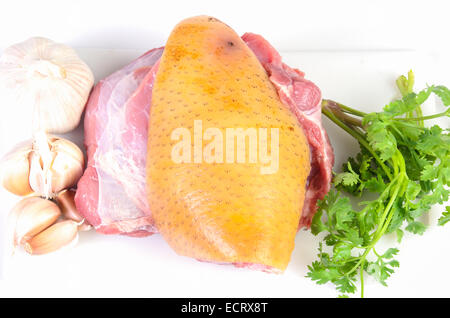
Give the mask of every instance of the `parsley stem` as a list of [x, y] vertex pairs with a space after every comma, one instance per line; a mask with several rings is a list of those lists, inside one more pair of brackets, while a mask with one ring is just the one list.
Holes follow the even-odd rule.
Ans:
[[[422, 131], [426, 129], [423, 127], [417, 126], [416, 124], [412, 124], [411, 121], [415, 121], [416, 118], [412, 118], [409, 120], [404, 120], [407, 118], [397, 118], [394, 120], [396, 120], [395, 124], [398, 125], [400, 125], [404, 127], [414, 128], [415, 129], [422, 130]], [[400, 121], [396, 121], [400, 119], [402, 120]]]
[[371, 250], [375, 244], [373, 243], [371, 243], [365, 250], [363, 254], [361, 255], [359, 260], [350, 271], [347, 272], [346, 275], [349, 275], [354, 271], [359, 268], [364, 261], [365, 261], [366, 257]]
[[[397, 154], [396, 154], [400, 167], [400, 172], [399, 176], [400, 176], [398, 184], [388, 204], [388, 208], [390, 209], [397, 198], [398, 194], [399, 196], [403, 195], [406, 186], [405, 181], [409, 179], [408, 178], [406, 172], [406, 167], [405, 162], [401, 153], [397, 149]], [[379, 234], [379, 238], [377, 240], [384, 234], [388, 227], [392, 218], [394, 213], [390, 213], [383, 225], [381, 230]], [[401, 189], [401, 193], [399, 194], [399, 193]]]
[[377, 228], [377, 230], [374, 235], [374, 240], [372, 244], [370, 245], [374, 246], [384, 233], [392, 217], [393, 213], [389, 214], [392, 210], [391, 209], [397, 197], [402, 185], [403, 178], [400, 178], [400, 181], [395, 188], [394, 192], [389, 201], [388, 204], [385, 209], [380, 223], [381, 224], [383, 224]]
[[373, 250], [373, 251], [375, 255], [379, 258], [382, 256], [380, 255], [376, 252], [375, 248], [374, 247]]
[[363, 260], [360, 267], [360, 284], [361, 294], [361, 298], [364, 298], [364, 274], [363, 276], [364, 272], [364, 261], [366, 260]]
[[443, 116], [450, 115], [450, 112], [448, 108], [446, 111], [432, 115], [420, 117], [404, 118], [396, 118], [396, 120], [403, 121], [417, 121], [421, 122], [425, 120], [428, 120], [438, 118]]
[[325, 115], [336, 124], [352, 136], [372, 154], [378, 163], [382, 168], [391, 181], [392, 177], [390, 170], [388, 168], [379, 157], [372, 148], [367, 142], [362, 134], [358, 132], [351, 128], [340, 120], [335, 115], [326, 105], [322, 104], [322, 113]]
[[405, 174], [406, 176], [405, 165], [404, 160], [399, 150], [398, 149], [395, 155], [394, 154], [393, 160], [395, 163], [399, 163], [400, 167], [400, 171], [398, 171], [398, 165], [394, 163], [394, 168], [396, 172], [396, 178], [391, 182], [396, 182], [396, 186], [388, 203], [381, 218], [381, 222], [382, 226], [378, 227], [378, 228], [374, 235], [374, 242], [376, 243], [378, 240], [384, 233], [393, 215], [389, 215], [390, 210], [395, 201], [399, 193], [402, 188]]
[[421, 106], [420, 105], [416, 108], [415, 112], [417, 116], [416, 118], [421, 118], [423, 119], [419, 119], [419, 125], [422, 127], [424, 127], [424, 121], [423, 116], [424, 118]]
[[325, 99], [322, 101], [322, 105], [332, 107], [333, 104], [339, 108], [343, 111], [360, 117], [363, 117], [367, 115], [367, 113], [360, 111], [350, 107], [334, 101], [333, 100]]
[[[363, 265], [365, 260], [367, 256], [374, 247], [385, 232], [392, 218], [394, 213], [392, 212], [391, 208], [396, 199], [401, 187], [402, 182], [398, 183], [390, 200], [383, 213], [380, 224], [384, 224], [378, 228], [374, 235], [374, 239], [372, 241], [367, 247], [364, 252], [360, 257], [360, 259], [354, 266], [351, 270], [345, 274], [348, 275]], [[403, 175], [397, 175], [393, 182], [399, 178], [403, 181]], [[386, 218], [387, 215], [387, 220]]]

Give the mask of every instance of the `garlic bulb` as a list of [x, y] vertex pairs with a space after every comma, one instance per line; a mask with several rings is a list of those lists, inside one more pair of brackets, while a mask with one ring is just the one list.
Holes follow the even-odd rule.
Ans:
[[60, 192], [75, 185], [83, 174], [84, 164], [84, 156], [80, 148], [69, 140], [48, 135], [42, 132], [35, 133], [34, 140], [25, 142], [18, 145], [0, 161], [0, 184], [7, 190], [17, 195], [26, 195], [34, 191], [38, 194], [47, 198], [53, 198]]
[[78, 124], [94, 81], [93, 73], [87, 65], [81, 60], [73, 49], [65, 45], [57, 43], [45, 38], [37, 37], [14, 45], [6, 49], [0, 59], [0, 102], [5, 106], [19, 108], [21, 115], [27, 120], [34, 131], [41, 130], [53, 133], [63, 133], [73, 130]]

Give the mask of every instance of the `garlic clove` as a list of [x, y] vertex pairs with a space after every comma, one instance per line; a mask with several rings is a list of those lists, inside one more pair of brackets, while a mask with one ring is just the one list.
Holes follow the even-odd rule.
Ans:
[[51, 166], [52, 174], [52, 191], [55, 193], [59, 192], [64, 189], [74, 186], [82, 176], [84, 167], [84, 156], [80, 149], [73, 143], [65, 139], [57, 139], [52, 142], [52, 152], [56, 154]]
[[60, 193], [56, 199], [60, 208], [61, 208], [62, 214], [65, 218], [81, 223], [78, 227], [79, 231], [89, 231], [92, 227], [86, 220], [83, 216], [80, 215], [76, 208], [74, 200], [75, 194], [75, 190], [67, 190]]
[[84, 167], [84, 155], [77, 145], [66, 139], [49, 136], [42, 132], [35, 133], [35, 139], [33, 145], [33, 150], [30, 157], [30, 169], [29, 182], [31, 187], [34, 191], [43, 195], [48, 198], [54, 197], [56, 194], [65, 189], [74, 186], [82, 176]]
[[78, 223], [74, 221], [70, 220], [66, 220], [55, 224], [51, 226], [42, 232], [32, 238], [25, 243], [24, 247], [25, 251], [32, 255], [36, 255], [49, 253], [57, 250], [75, 241], [78, 237]]
[[16, 195], [25, 196], [33, 192], [29, 184], [30, 163], [29, 158], [31, 151], [31, 141], [25, 141], [18, 144], [0, 160], [0, 184], [8, 191]]
[[22, 201], [17, 204], [13, 208], [8, 215], [7, 219], [6, 236], [7, 240], [6, 249], [7, 247], [7, 252], [11, 255], [13, 255], [17, 246], [16, 231], [15, 231], [18, 218], [19, 218], [23, 210], [22, 210], [20, 206], [19, 206]]
[[82, 222], [84, 218], [80, 215], [76, 209], [74, 201], [75, 191], [73, 190], [69, 190], [61, 192], [56, 199], [60, 208], [61, 208], [62, 215], [67, 219], [69, 219], [78, 222]]
[[14, 248], [23, 243], [44, 230], [54, 223], [61, 214], [59, 207], [54, 202], [38, 197], [29, 197], [22, 200], [12, 209], [8, 223], [11, 229], [10, 232], [12, 243]]

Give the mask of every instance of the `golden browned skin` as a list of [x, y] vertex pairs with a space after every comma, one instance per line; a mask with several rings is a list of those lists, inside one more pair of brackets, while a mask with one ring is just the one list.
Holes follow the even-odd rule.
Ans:
[[[304, 199], [306, 180], [310, 170], [309, 149], [305, 136], [295, 117], [281, 102], [265, 71], [253, 53], [234, 31], [222, 22], [208, 16], [201, 16], [184, 20], [175, 27], [168, 39], [154, 84], [149, 129], [147, 165], [148, 198], [157, 227], [170, 246], [179, 254], [207, 261], [222, 263], [248, 263], [264, 265], [281, 271], [285, 269], [290, 259]], [[272, 174], [261, 174], [261, 166], [268, 166], [260, 161], [253, 163], [241, 163], [174, 163], [171, 157], [172, 147], [179, 141], [171, 139], [171, 133], [175, 128], [184, 127], [190, 129], [193, 141], [194, 120], [202, 120], [203, 132], [209, 127], [219, 128], [225, 137], [225, 128], [279, 128], [279, 170]], [[203, 148], [209, 143], [203, 140]]]

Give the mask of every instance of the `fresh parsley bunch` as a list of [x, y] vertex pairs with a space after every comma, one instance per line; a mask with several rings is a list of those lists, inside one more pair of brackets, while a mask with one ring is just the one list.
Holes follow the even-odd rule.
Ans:
[[[371, 275], [384, 285], [399, 263], [395, 258], [398, 248], [391, 248], [381, 252], [376, 249], [376, 244], [384, 234], [395, 232], [400, 243], [404, 230], [421, 235], [427, 227], [417, 219], [437, 203], [443, 205], [448, 200], [450, 177], [450, 141], [449, 130], [436, 125], [429, 127], [425, 126], [425, 121], [440, 117], [450, 117], [450, 90], [443, 86], [430, 86], [417, 93], [413, 93], [414, 75], [410, 70], [408, 77], [402, 76], [398, 78], [397, 85], [403, 97], [385, 106], [382, 113], [365, 113], [330, 100], [323, 100], [322, 111], [326, 116], [356, 139], [360, 145], [360, 152], [343, 165], [343, 172], [335, 175], [334, 184], [337, 190], [331, 190], [318, 205], [319, 209], [312, 221], [311, 230], [313, 234], [326, 233], [323, 243], [319, 244], [318, 260], [310, 264], [307, 276], [319, 284], [333, 283], [343, 296], [356, 292], [359, 278], [361, 298], [364, 294], [364, 273]], [[421, 106], [433, 94], [438, 95], [446, 108], [444, 112], [430, 116], [423, 116]], [[341, 195], [341, 190], [356, 196], [369, 192], [378, 194], [376, 200], [360, 202], [361, 210], [353, 209], [348, 197]], [[450, 207], [446, 206], [438, 222], [441, 226], [450, 221]], [[329, 247], [324, 252], [324, 245]]]

